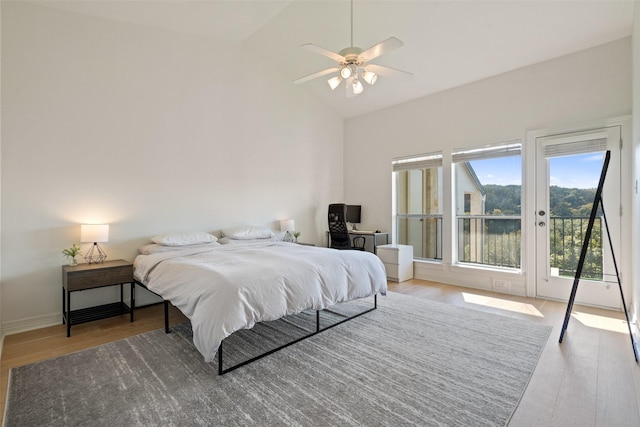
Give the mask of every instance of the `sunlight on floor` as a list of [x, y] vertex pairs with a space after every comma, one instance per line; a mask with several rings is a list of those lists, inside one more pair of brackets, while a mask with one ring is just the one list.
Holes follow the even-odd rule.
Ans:
[[472, 294], [463, 292], [462, 294], [465, 301], [469, 303], [474, 304], [501, 309], [513, 312], [530, 315], [538, 317], [544, 317], [542, 313], [536, 309], [532, 304], [504, 299]]
[[574, 311], [571, 316], [584, 325], [588, 327], [622, 333], [629, 333], [629, 329], [625, 320], [579, 312]]

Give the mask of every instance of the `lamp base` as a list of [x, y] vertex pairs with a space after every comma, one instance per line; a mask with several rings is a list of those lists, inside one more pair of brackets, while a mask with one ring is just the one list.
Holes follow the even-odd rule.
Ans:
[[283, 241], [288, 242], [295, 242], [295, 240], [292, 234], [288, 231], [287, 230], [284, 236]]
[[94, 242], [91, 248], [84, 258], [88, 264], [94, 264], [103, 263], [107, 257], [106, 253], [102, 250], [96, 242]]

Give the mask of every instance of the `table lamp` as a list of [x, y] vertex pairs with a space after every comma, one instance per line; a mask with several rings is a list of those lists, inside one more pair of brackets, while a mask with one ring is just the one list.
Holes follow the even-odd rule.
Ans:
[[86, 243], [90, 242], [93, 243], [89, 251], [84, 258], [89, 264], [98, 263], [103, 263], [107, 256], [106, 254], [98, 244], [98, 242], [108, 242], [109, 232], [109, 224], [81, 224], [81, 242]]
[[295, 231], [295, 224], [294, 220], [290, 219], [285, 219], [287, 220], [280, 220], [280, 230], [286, 232], [283, 238], [284, 241], [289, 242], [294, 242], [294, 238], [292, 234], [293, 231]]

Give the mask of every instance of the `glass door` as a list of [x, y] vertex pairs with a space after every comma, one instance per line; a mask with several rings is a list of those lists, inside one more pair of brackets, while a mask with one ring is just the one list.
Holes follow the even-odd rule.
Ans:
[[[616, 126], [590, 131], [541, 137], [536, 138], [536, 237], [536, 296], [564, 300], [568, 300], [574, 280], [596, 191], [602, 170], [605, 153], [609, 149], [611, 157], [602, 194], [603, 204], [615, 253], [620, 254], [620, 128]], [[621, 305], [613, 259], [601, 208], [598, 212], [593, 228], [576, 296], [575, 303], [620, 309]]]

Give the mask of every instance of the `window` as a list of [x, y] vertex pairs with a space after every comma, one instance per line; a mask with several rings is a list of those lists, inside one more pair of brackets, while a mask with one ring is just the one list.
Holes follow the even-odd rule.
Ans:
[[413, 246], [414, 258], [442, 260], [442, 202], [443, 198], [442, 175], [442, 154], [437, 153], [396, 159], [392, 162], [395, 187], [395, 199], [394, 214], [397, 243]]
[[[547, 162], [549, 177], [553, 177], [553, 185], [548, 186], [549, 209], [548, 220], [548, 236], [549, 266], [551, 275], [573, 278], [584, 241], [601, 170], [608, 142], [607, 138], [581, 139], [571, 142], [557, 142], [551, 141], [543, 145], [543, 152]], [[604, 242], [602, 238], [603, 216], [602, 206], [599, 206], [593, 227], [589, 245], [580, 278], [604, 281], [605, 257]], [[589, 165], [582, 172], [579, 165]], [[571, 176], [571, 182], [567, 181], [567, 175]]]
[[521, 213], [522, 187], [521, 144], [512, 142], [494, 146], [454, 151], [452, 157], [455, 178], [454, 203], [456, 227], [457, 259], [458, 263], [469, 263], [500, 267], [521, 268]]

